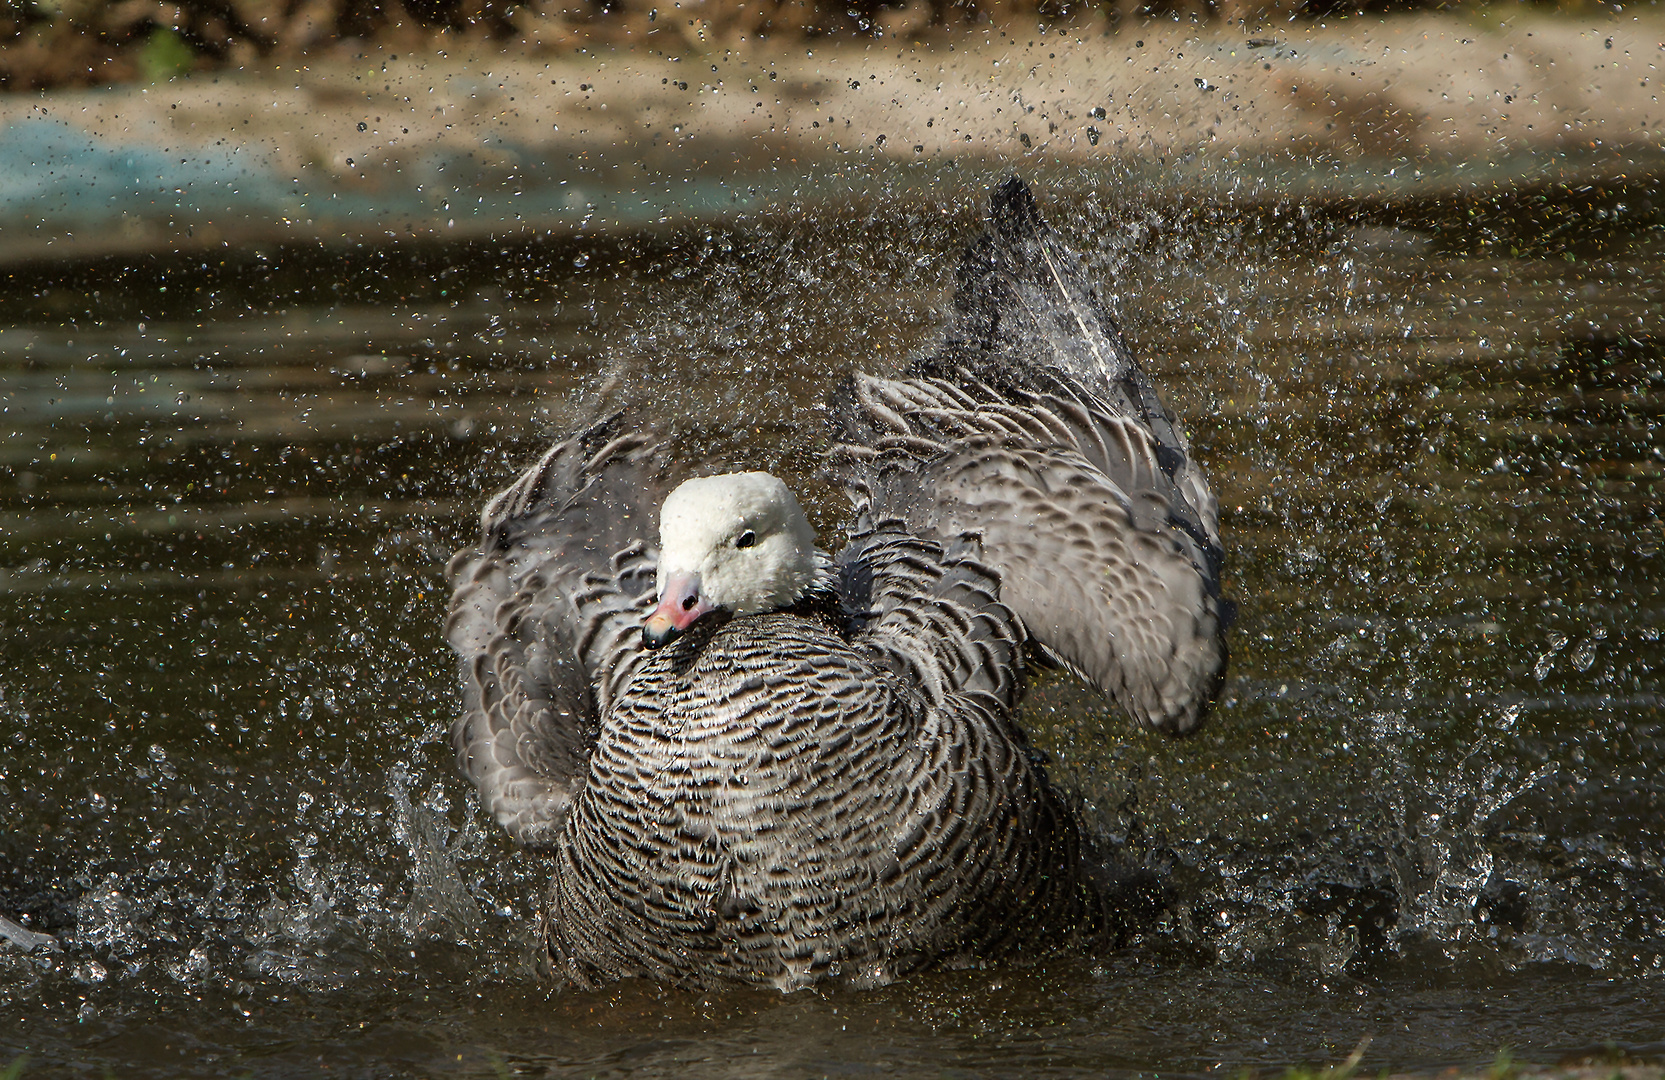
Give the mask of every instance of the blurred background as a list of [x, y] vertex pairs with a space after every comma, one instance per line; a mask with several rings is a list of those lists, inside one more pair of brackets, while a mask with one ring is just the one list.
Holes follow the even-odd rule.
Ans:
[[[36, 1076], [1274, 1076], [1301, 1064], [1383, 1071], [1660, 1076], [1665, 1040], [1665, 782], [1662, 771], [1665, 209], [1658, 81], [1665, 21], [1655, 5], [762, 4], [91, 3], [0, 6], [0, 1072]], [[1182, 419], [1220, 499], [1236, 622], [1230, 675], [1209, 726], [1185, 741], [1146, 735], [1061, 677], [1033, 688], [1024, 721], [1106, 859], [1155, 875], [1165, 906], [1122, 950], [978, 970], [925, 972], [879, 992], [695, 993], [646, 984], [561, 992], [537, 973], [543, 867], [483, 819], [449, 759], [456, 676], [442, 636], [448, 554], [471, 540], [481, 504], [554, 437], [616, 406], [671, 425], [679, 472], [768, 467], [797, 486], [828, 547], [840, 544], [845, 505], [820, 477], [823, 396], [850, 369], [894, 373], [932, 339], [991, 186], [1014, 172], [1028, 179]]]
[[[107, 85], [273, 59], [319, 59], [321, 54], [345, 55], [369, 43], [410, 52], [467, 44], [531, 55], [554, 55], [564, 46], [638, 44], [655, 28], [688, 38], [691, 44], [729, 45], [750, 41], [778, 51], [806, 40], [845, 41], [884, 37], [945, 42], [982, 27], [1077, 27], [1100, 33], [1135, 31], [1153, 18], [1223, 28], [1340, 17], [1350, 13], [1481, 10], [1490, 5], [1460, 5], [1441, 0], [1382, 0], [1353, 6], [1334, 0], [1276, 0], [1053, 2], [1049, 0], [922, 0], [834, 3], [823, 0], [704, 0], [660, 5], [657, 0], [614, 2], [497, 2], [493, 0], [206, 0], [9, 0], [0, 10], [0, 85], [10, 90]], [[1574, 16], [1620, 14], [1626, 5], [1575, 0], [1508, 4], [1505, 9]]]

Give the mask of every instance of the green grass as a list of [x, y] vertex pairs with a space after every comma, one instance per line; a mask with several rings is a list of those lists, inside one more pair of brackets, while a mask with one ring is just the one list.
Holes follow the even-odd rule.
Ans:
[[167, 28], [156, 27], [138, 53], [138, 63], [142, 76], [148, 82], [161, 82], [189, 71], [195, 62], [195, 53], [180, 35]]
[[[1449, 1076], [1457, 1080], [1624, 1080], [1628, 1076], [1633, 1080], [1665, 1080], [1665, 1065], [1630, 1060], [1615, 1051], [1606, 1059], [1563, 1063], [1554, 1067], [1518, 1063], [1509, 1048], [1502, 1048], [1489, 1066], [1438, 1074], [1443, 1078]], [[1298, 1065], [1285, 1070], [1277, 1080], [1354, 1080], [1369, 1040], [1365, 1039], [1343, 1062], [1327, 1066]], [[1384, 1068], [1378, 1073], [1378, 1080], [1406, 1080], [1410, 1077], [1432, 1074], [1404, 1074]], [[1239, 1080], [1257, 1080], [1257, 1075], [1252, 1069], [1239, 1073]]]

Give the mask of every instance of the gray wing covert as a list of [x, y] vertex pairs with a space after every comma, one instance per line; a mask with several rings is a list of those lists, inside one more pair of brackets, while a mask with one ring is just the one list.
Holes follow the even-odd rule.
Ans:
[[957, 270], [951, 314], [938, 347], [914, 359], [910, 376], [940, 379], [961, 387], [984, 385], [1005, 396], [1036, 392], [1071, 400], [1102, 413], [1131, 418], [1147, 430], [1166, 482], [1178, 490], [1181, 514], [1190, 511], [1217, 548], [1218, 530], [1215, 499], [1191, 455], [1188, 439], [1126, 343], [1118, 325], [1089, 282], [1079, 258], [1060, 243], [1042, 217], [1028, 187], [1013, 176], [991, 192], [988, 229], [966, 249]]
[[599, 717], [627, 684], [642, 658], [640, 623], [652, 606], [655, 572], [655, 513], [664, 485], [653, 464], [652, 436], [621, 432], [617, 414], [554, 446], [483, 509], [481, 543], [456, 553], [447, 569], [453, 592], [445, 635], [460, 659], [464, 707], [451, 732], [459, 765], [474, 783], [486, 808], [517, 840], [531, 847], [548, 846], [585, 781]]

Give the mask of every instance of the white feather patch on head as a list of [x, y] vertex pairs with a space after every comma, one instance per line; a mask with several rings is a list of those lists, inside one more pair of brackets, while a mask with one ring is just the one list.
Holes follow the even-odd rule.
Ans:
[[[671, 575], [697, 574], [702, 599], [737, 616], [777, 610], [797, 602], [817, 579], [814, 531], [792, 491], [780, 479], [762, 471], [697, 478], [684, 482], [667, 497], [662, 507], [658, 583], [660, 598]], [[749, 531], [751, 543], [743, 543]]]

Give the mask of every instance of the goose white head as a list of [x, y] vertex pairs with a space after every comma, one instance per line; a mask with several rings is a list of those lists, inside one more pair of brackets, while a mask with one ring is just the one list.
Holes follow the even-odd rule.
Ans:
[[741, 616], [786, 608], [801, 598], [817, 578], [814, 531], [793, 493], [781, 480], [767, 473], [750, 471], [688, 480], [668, 495], [662, 507], [658, 577], [658, 606], [644, 623], [644, 642], [650, 649], [669, 643], [705, 614], [716, 610]]

